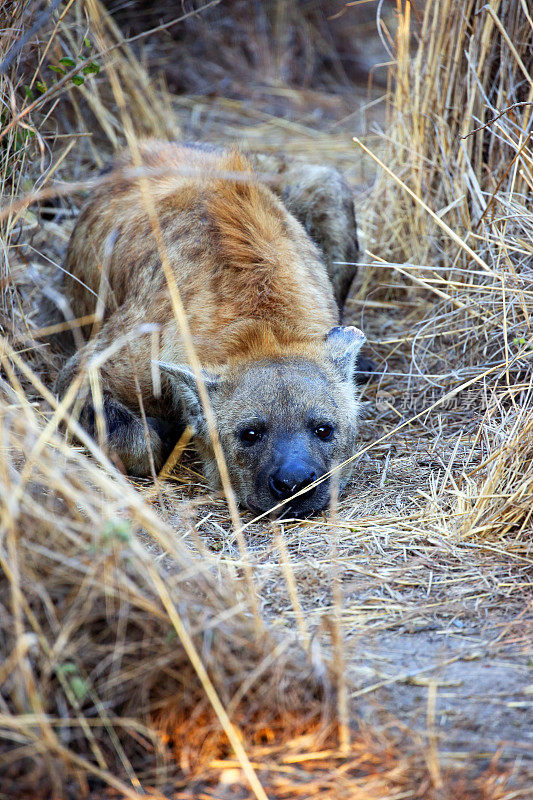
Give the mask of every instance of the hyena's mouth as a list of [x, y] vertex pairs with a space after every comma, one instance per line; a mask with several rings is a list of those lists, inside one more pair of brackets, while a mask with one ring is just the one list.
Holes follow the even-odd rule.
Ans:
[[262, 507], [256, 503], [249, 497], [246, 499], [244, 504], [249, 511], [256, 516], [269, 516], [276, 519], [283, 510], [282, 508], [274, 510], [274, 503], [271, 507], [267, 508]]
[[322, 498], [313, 495], [308, 497], [311, 502], [307, 502], [306, 495], [302, 495], [296, 499], [294, 503], [289, 503], [279, 510], [278, 517], [283, 519], [292, 518], [306, 518], [318, 513], [329, 506], [329, 495]]
[[329, 505], [329, 492], [318, 492], [314, 489], [312, 489], [291, 500], [281, 501], [276, 504], [273, 500], [267, 508], [257, 504], [251, 496], [247, 497], [245, 503], [248, 510], [257, 516], [262, 516], [266, 515], [273, 519], [304, 518], [308, 517], [321, 511]]

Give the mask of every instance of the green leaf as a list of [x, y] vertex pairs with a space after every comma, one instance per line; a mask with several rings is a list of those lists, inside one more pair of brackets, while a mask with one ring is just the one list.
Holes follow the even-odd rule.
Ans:
[[70, 679], [70, 685], [75, 696], [80, 702], [87, 696], [89, 689], [86, 681], [82, 678], [76, 675]]
[[84, 37], [83, 42], [86, 48], [91, 48], [91, 44], [88, 38], [86, 37]]
[[35, 86], [39, 93], [43, 94], [47, 91], [47, 87], [45, 83], [40, 81], [36, 81]]
[[83, 84], [85, 80], [84, 77], [78, 74], [79, 75], [73, 75], [71, 79], [74, 85], [79, 86]]
[[75, 664], [71, 662], [66, 662], [61, 664], [56, 667], [56, 672], [63, 675], [71, 675], [77, 673], [77, 668]]
[[129, 542], [131, 537], [131, 528], [129, 520], [120, 519], [115, 520], [108, 520], [106, 523], [102, 532], [102, 538], [105, 542], [115, 538], [122, 542]]
[[76, 65], [76, 61], [71, 58], [67, 57], [62, 57], [64, 58], [59, 59], [59, 63], [60, 63], [68, 67], [73, 67]]
[[62, 68], [52, 65], [48, 65], [48, 69], [50, 69], [50, 70], [60, 74], [64, 76], [65, 72]]
[[33, 100], [34, 98], [34, 94], [32, 90], [29, 85], [24, 85], [24, 91], [26, 96], [29, 100]]
[[96, 63], [94, 62], [90, 62], [89, 64], [82, 69], [82, 72], [87, 75], [92, 74], [98, 74], [100, 70], [100, 66]]

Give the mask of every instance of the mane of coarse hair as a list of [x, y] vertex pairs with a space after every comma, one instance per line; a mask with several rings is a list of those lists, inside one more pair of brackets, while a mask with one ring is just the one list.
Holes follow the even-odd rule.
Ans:
[[276, 253], [273, 245], [282, 237], [286, 236], [286, 225], [281, 211], [268, 189], [259, 183], [248, 160], [238, 150], [232, 150], [219, 160], [221, 170], [224, 174], [214, 182], [208, 201], [208, 208], [218, 228], [222, 248], [234, 266], [242, 269], [263, 267], [268, 270], [276, 259]]
[[292, 356], [310, 357], [317, 352], [317, 346], [324, 342], [326, 332], [321, 325], [310, 330], [308, 325], [300, 327], [296, 321], [289, 324], [278, 321], [268, 322], [264, 320], [245, 318], [233, 322], [223, 327], [217, 340], [206, 342], [197, 339], [197, 345], [209, 345], [209, 352], [214, 363], [237, 363], [243, 359], [247, 361], [267, 358], [271, 359]]
[[297, 255], [294, 244], [289, 234], [283, 209], [267, 187], [259, 183], [250, 164], [243, 154], [233, 149], [218, 161], [219, 168], [225, 174], [215, 180], [211, 187], [207, 201], [208, 212], [218, 232], [221, 261], [232, 281], [232, 288], [242, 297], [245, 304], [244, 313], [250, 316], [270, 317], [284, 306], [295, 288], [294, 281], [288, 267]]

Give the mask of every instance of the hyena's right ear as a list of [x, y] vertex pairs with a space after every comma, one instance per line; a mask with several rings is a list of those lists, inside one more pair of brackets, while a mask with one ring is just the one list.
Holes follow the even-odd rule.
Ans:
[[[181, 401], [186, 417], [186, 421], [198, 434], [206, 427], [206, 422], [195, 375], [192, 369], [186, 365], [157, 361], [159, 368], [168, 375], [177, 400]], [[220, 385], [221, 381], [220, 376], [208, 372], [202, 368], [201, 377], [210, 397]]]

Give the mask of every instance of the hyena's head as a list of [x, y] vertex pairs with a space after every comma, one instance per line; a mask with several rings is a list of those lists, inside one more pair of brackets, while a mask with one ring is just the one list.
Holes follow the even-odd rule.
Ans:
[[[240, 503], [256, 513], [265, 512], [279, 506], [276, 512], [299, 516], [323, 509], [330, 501], [330, 479], [318, 480], [353, 454], [358, 425], [359, 399], [354, 373], [357, 357], [365, 338], [361, 331], [352, 327], [334, 327], [312, 357], [293, 355], [253, 360], [220, 374], [203, 373], [233, 488]], [[193, 373], [186, 367], [161, 363], [161, 367], [168, 373], [181, 400], [187, 421], [196, 432], [198, 449], [203, 457], [206, 475], [213, 485], [219, 485], [218, 470], [205, 417]], [[351, 475], [352, 462], [336, 471], [340, 489]]]

